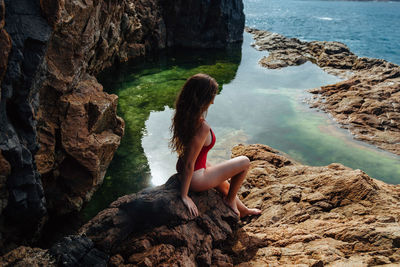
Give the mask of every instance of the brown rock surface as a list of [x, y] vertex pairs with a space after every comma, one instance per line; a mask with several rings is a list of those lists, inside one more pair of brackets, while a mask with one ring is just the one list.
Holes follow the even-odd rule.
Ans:
[[[191, 1], [204, 11], [205, 16], [194, 16], [186, 17], [183, 9], [178, 4], [171, 1], [142, 0], [138, 1], [121, 1], [117, 3], [106, 1], [68, 1], [60, 0], [54, 1], [40, 0], [41, 12], [53, 29], [45, 56], [45, 66], [41, 71], [42, 82], [39, 91], [40, 104], [37, 116], [38, 122], [37, 130], [40, 149], [35, 157], [42, 179], [49, 210], [58, 214], [79, 210], [102, 182], [104, 175], [123, 134], [123, 120], [116, 115], [117, 96], [104, 93], [94, 77], [101, 71], [117, 62], [122, 62], [152, 53], [168, 46], [181, 45], [191, 46], [224, 47], [227, 43], [241, 41], [243, 26], [243, 6], [237, 6], [217, 4], [212, 10], [207, 7], [211, 4], [204, 1]], [[211, 27], [204, 27], [208, 18], [220, 12], [225, 13], [229, 10], [231, 14], [223, 17]], [[229, 27], [239, 28], [241, 33], [228, 34], [229, 38], [217, 33], [226, 31], [224, 26], [229, 20]], [[197, 34], [199, 43], [188, 43], [191, 34]], [[176, 29], [185, 19], [189, 19], [185, 29]], [[205, 32], [199, 33], [197, 28], [202, 28]]]
[[[314, 94], [319, 94], [312, 101], [312, 105], [330, 113], [340, 123], [351, 131], [355, 138], [375, 145], [383, 149], [391, 152], [400, 155], [400, 67], [388, 62], [379, 62], [381, 65], [376, 65], [355, 71], [355, 75], [349, 79], [332, 85], [324, 86], [310, 91]], [[357, 60], [356, 64], [365, 60], [362, 58]]]
[[277, 154], [275, 150], [263, 145], [239, 145], [233, 149], [233, 155], [247, 155], [251, 160], [251, 169], [240, 191], [244, 203], [250, 207], [256, 207], [262, 209], [262, 215], [245, 221], [237, 233], [237, 240], [232, 249], [235, 266], [373, 266], [381, 264], [400, 264], [400, 185], [389, 185], [370, 177], [360, 170], [353, 170], [342, 165], [334, 163], [324, 167], [312, 167], [299, 164]]
[[[312, 167], [299, 164], [281, 155], [276, 150], [264, 145], [238, 145], [232, 149], [233, 156], [246, 155], [251, 161], [251, 168], [238, 194], [247, 206], [260, 208], [263, 212], [260, 216], [244, 219], [240, 222], [235, 214], [223, 204], [221, 197], [215, 190], [190, 194], [199, 209], [199, 217], [191, 217], [179, 197], [179, 182], [175, 174], [164, 185], [144, 190], [138, 193], [121, 197], [80, 229], [81, 236], [70, 236], [53, 246], [49, 251], [57, 260], [68, 261], [71, 266], [91, 266], [108, 260], [108, 266], [374, 266], [379, 265], [400, 266], [400, 185], [389, 185], [370, 177], [361, 171], [351, 169], [336, 163], [321, 167]], [[82, 265], [82, 257], [92, 264]]]
[[400, 156], [400, 67], [384, 60], [365, 58], [359, 58], [350, 51], [344, 44], [337, 42], [323, 42], [319, 41], [303, 42], [295, 38], [288, 38], [275, 33], [246, 28], [248, 32], [252, 33], [255, 40], [254, 47], [259, 50], [268, 50], [270, 54], [259, 61], [262, 66], [273, 69], [302, 64], [309, 60], [330, 73], [336, 75], [347, 80], [332, 85], [310, 90], [310, 92], [316, 95], [310, 102], [312, 107], [317, 107], [333, 115], [334, 119], [346, 128], [358, 139], [364, 141]]
[[191, 217], [188, 211], [184, 206], [179, 196], [179, 183], [176, 176], [172, 176], [166, 184], [156, 188], [144, 190], [136, 194], [128, 195], [120, 198], [81, 228], [80, 232], [91, 238], [97, 247], [104, 251], [109, 252], [111, 256], [110, 261], [110, 266], [122, 266], [126, 264], [132, 266], [174, 266], [221, 265], [232, 266], [230, 257], [223, 251], [228, 247], [237, 223], [238, 218], [228, 207], [223, 204], [221, 197], [215, 190], [199, 193], [192, 193], [192, 198], [199, 210], [200, 215], [196, 218]]
[[[60, 97], [56, 110], [63, 118], [59, 129], [53, 124], [45, 124], [47, 129], [41, 129], [40, 135], [42, 143], [41, 151], [36, 155], [38, 170], [43, 174], [42, 178], [48, 199], [48, 208], [55, 210], [60, 214], [67, 213], [73, 210], [79, 210], [83, 203], [87, 202], [97, 188], [101, 184], [107, 168], [118, 145], [123, 132], [123, 121], [116, 115], [117, 95], [110, 95], [102, 91], [102, 87], [92, 76], [87, 79], [79, 82], [75, 89], [74, 93], [66, 94]], [[62, 150], [57, 152], [57, 138], [61, 138], [60, 143]], [[56, 165], [58, 170], [53, 170]], [[58, 130], [59, 136], [55, 136]]]
[[21, 246], [0, 257], [0, 266], [6, 267], [11, 266], [15, 267], [36, 266], [57, 266], [55, 263], [55, 259], [50, 255], [49, 255], [47, 251], [39, 248], [33, 248]]

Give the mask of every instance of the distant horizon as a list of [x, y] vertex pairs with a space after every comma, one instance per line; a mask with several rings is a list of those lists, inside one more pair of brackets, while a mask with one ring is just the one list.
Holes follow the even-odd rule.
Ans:
[[400, 2], [400, 0], [313, 0], [316, 1], [348, 1], [363, 2]]
[[392, 2], [385, 1], [347, 0], [298, 0], [276, 1], [256, 1], [244, 0], [245, 13], [246, 17], [246, 26], [278, 33], [291, 38], [295, 38], [305, 41], [335, 41], [343, 43], [347, 45], [353, 53], [360, 57], [366, 57], [384, 59], [390, 62], [400, 65], [400, 59], [399, 48], [400, 38], [397, 25], [400, 20], [400, 13], [398, 12], [400, 1]]

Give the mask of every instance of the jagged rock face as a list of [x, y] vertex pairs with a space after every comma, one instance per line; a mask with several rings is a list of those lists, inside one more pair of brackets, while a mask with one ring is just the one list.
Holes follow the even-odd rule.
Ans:
[[[4, 54], [9, 49], [7, 68], [1, 69], [0, 74], [4, 75], [1, 85], [0, 116], [0, 148], [2, 155], [11, 166], [11, 170], [6, 183], [9, 194], [7, 206], [2, 214], [12, 227], [19, 227], [18, 235], [9, 230], [3, 237], [3, 241], [11, 235], [11, 239], [30, 238], [29, 233], [37, 231], [46, 212], [44, 195], [39, 174], [36, 167], [34, 156], [38, 149], [35, 112], [39, 105], [37, 97], [38, 87], [36, 74], [42, 66], [42, 61], [51, 31], [45, 20], [41, 17], [39, 4], [32, 1], [8, 1], [1, 1], [1, 21], [0, 25], [5, 25], [1, 30], [1, 49], [6, 48]], [[7, 59], [7, 56], [0, 59], [3, 68], [3, 59]], [[27, 225], [27, 221], [32, 223]]]
[[[63, 214], [80, 209], [102, 182], [106, 170], [123, 134], [124, 121], [116, 115], [117, 96], [102, 92], [102, 87], [93, 76], [112, 64], [148, 54], [168, 46], [219, 47], [241, 40], [244, 21], [242, 1], [190, 1], [191, 5], [201, 8], [187, 15], [188, 10], [182, 9], [180, 3], [170, 0], [161, 1], [153, 0], [130, 1], [126, 0], [93, 1], [51, 0], [22, 1], [0, 0], [0, 83], [1, 87], [0, 110], [0, 150], [5, 161], [10, 163], [11, 171], [7, 179], [8, 196], [7, 219], [16, 222], [29, 222], [29, 232], [34, 232], [40, 226], [47, 207], [51, 214]], [[191, 42], [194, 35], [197, 41]]]
[[[165, 32], [160, 10], [155, 1], [122, 1], [122, 3], [102, 2], [59, 1], [55, 4], [42, 3], [42, 7], [54, 28], [45, 59], [47, 68], [44, 74], [45, 78], [40, 93], [40, 106], [38, 114], [39, 125], [38, 130], [41, 148], [36, 157], [38, 168], [42, 175], [49, 209], [60, 214], [67, 213], [81, 208], [83, 203], [87, 202], [93, 193], [102, 182], [105, 172], [120, 141], [123, 131], [123, 121], [116, 114], [117, 96], [104, 93], [101, 86], [91, 74], [95, 74], [117, 61], [125, 61], [130, 58], [143, 55], [152, 50], [163, 48], [165, 41]], [[54, 20], [54, 9], [58, 15]]]
[[360, 58], [353, 54], [346, 45], [338, 42], [325, 42], [319, 41], [303, 42], [295, 38], [288, 38], [279, 34], [246, 28], [247, 31], [253, 34], [255, 41], [254, 45], [257, 49], [270, 51], [269, 56], [262, 58], [259, 62], [262, 66], [273, 69], [302, 64], [309, 60], [330, 73], [345, 79], [344, 81], [334, 84], [310, 90], [310, 92], [316, 95], [310, 102], [312, 107], [317, 107], [329, 113], [358, 139], [370, 143], [400, 156], [400, 66], [391, 63], [380, 59]]
[[[227, 42], [232, 43], [242, 41], [242, 35], [244, 28], [244, 21], [243, 4], [242, 0], [217, 0], [213, 1], [183, 0], [173, 1], [163, 0], [162, 2], [165, 22], [167, 26], [167, 45], [172, 46], [203, 47], [203, 48], [212, 47], [225, 47]], [[213, 25], [225, 25], [222, 27], [216, 27]], [[229, 23], [224, 22], [229, 21]]]
[[199, 210], [200, 216], [193, 218], [179, 197], [179, 182], [176, 175], [171, 177], [165, 185], [151, 189], [144, 190], [136, 194], [125, 196], [112, 203], [109, 208], [101, 212], [94, 218], [81, 228], [80, 232], [91, 238], [97, 247], [111, 255], [110, 266], [120, 266], [127, 263], [139, 266], [159, 266], [163, 264], [170, 266], [186, 266], [231, 264], [231, 259], [222, 251], [228, 246], [237, 225], [238, 217], [223, 202], [221, 197], [215, 190], [199, 193], [192, 193], [192, 198]]
[[239, 145], [232, 150], [233, 156], [246, 155], [251, 159], [251, 168], [239, 193], [243, 198], [243, 202], [250, 207], [256, 207], [262, 210], [261, 216], [247, 220], [237, 233], [237, 240], [231, 249], [235, 266], [283, 266], [289, 265], [320, 266], [372, 266], [382, 264], [400, 264], [400, 186], [389, 185], [374, 179], [359, 170], [353, 170], [342, 165], [334, 163], [324, 167], [314, 167], [302, 165], [281, 156], [275, 150], [263, 145]]

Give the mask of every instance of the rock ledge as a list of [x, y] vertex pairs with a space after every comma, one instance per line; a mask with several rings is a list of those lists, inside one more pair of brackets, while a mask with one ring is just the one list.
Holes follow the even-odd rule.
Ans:
[[400, 156], [400, 66], [381, 59], [358, 57], [350, 51], [346, 45], [338, 42], [328, 42], [320, 41], [304, 42], [294, 38], [289, 38], [276, 33], [247, 28], [246, 31], [252, 34], [255, 40], [254, 47], [259, 50], [266, 50], [270, 52], [269, 57], [264, 57], [258, 62], [264, 67], [274, 69], [302, 64], [309, 61], [317, 65], [329, 73], [333, 74], [345, 79], [338, 83], [310, 90], [315, 96], [310, 101], [311, 106], [321, 109], [331, 114], [335, 120], [345, 128], [349, 129], [356, 139], [369, 143]]
[[[370, 177], [360, 170], [353, 170], [337, 163], [321, 167], [313, 167], [299, 164], [281, 155], [276, 150], [264, 145], [239, 145], [233, 148], [233, 156], [246, 155], [251, 161], [251, 168], [239, 194], [245, 205], [262, 209], [262, 215], [239, 221], [235, 214], [222, 203], [220, 195], [214, 190], [192, 194], [192, 198], [198, 207], [200, 214], [197, 218], [191, 217], [179, 197], [179, 185], [176, 175], [172, 176], [166, 184], [158, 187], [144, 190], [138, 193], [121, 197], [80, 229], [81, 236], [67, 237], [49, 251], [38, 251], [44, 255], [51, 255], [51, 259], [62, 259], [73, 266], [79, 266], [74, 259], [81, 259], [85, 262], [104, 264], [108, 260], [108, 266], [307, 266], [373, 266], [377, 265], [400, 266], [400, 185], [389, 185]], [[10, 256], [0, 258], [0, 266], [8, 266]], [[27, 261], [30, 257], [19, 259]]]

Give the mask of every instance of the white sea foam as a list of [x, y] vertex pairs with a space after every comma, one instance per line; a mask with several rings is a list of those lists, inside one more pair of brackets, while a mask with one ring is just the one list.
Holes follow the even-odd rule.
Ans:
[[333, 18], [327, 17], [317, 17], [317, 19], [330, 21], [334, 19]]

